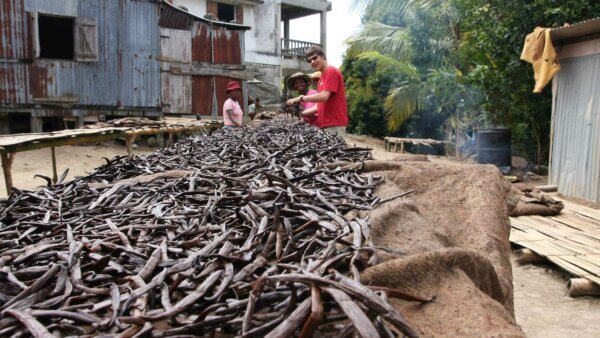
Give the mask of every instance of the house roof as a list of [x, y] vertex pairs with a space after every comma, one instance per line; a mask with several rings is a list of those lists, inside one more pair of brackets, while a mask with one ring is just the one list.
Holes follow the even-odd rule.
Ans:
[[557, 45], [562, 45], [600, 37], [600, 17], [576, 23], [572, 25], [552, 29], [550, 33], [554, 44]]
[[168, 6], [171, 10], [177, 11], [177, 15], [170, 15], [165, 19], [173, 22], [172, 23], [178, 24], [182, 26], [181, 30], [182, 29], [188, 29], [185, 27], [189, 26], [190, 19], [200, 21], [214, 25], [220, 26], [235, 30], [250, 30], [252, 27], [239, 24], [231, 23], [219, 21], [211, 20], [197, 16], [173, 5], [166, 0], [162, 0], [163, 5]]

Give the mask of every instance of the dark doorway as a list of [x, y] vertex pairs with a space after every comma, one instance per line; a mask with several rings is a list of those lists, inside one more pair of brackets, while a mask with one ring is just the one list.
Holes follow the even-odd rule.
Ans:
[[40, 50], [40, 58], [74, 60], [74, 18], [43, 15], [38, 15], [38, 26]]
[[31, 133], [31, 113], [8, 113], [6, 119], [8, 121], [9, 131], [10, 134], [23, 133]]
[[42, 131], [44, 132], [48, 132], [59, 131], [65, 129], [64, 126], [63, 118], [61, 117], [43, 117], [42, 120]]
[[218, 3], [218, 19], [225, 22], [229, 22], [235, 20], [235, 6], [231, 5], [223, 4]]

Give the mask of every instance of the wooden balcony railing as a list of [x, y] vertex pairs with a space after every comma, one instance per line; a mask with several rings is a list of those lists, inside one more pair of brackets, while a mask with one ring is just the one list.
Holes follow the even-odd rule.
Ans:
[[303, 58], [305, 54], [306, 49], [311, 46], [321, 46], [315, 43], [282, 38], [281, 41], [282, 57], [290, 58], [291, 57], [298, 57]]

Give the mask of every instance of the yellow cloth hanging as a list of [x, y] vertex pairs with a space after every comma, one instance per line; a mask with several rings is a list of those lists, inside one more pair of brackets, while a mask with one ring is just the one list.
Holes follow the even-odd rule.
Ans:
[[540, 27], [536, 27], [533, 33], [528, 34], [526, 38], [524, 47], [520, 59], [533, 64], [535, 84], [534, 93], [540, 93], [553, 77], [560, 69], [556, 53], [550, 35], [550, 29]]

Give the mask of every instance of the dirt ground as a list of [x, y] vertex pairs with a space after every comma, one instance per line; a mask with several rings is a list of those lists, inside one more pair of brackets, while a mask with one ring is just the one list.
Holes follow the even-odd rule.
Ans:
[[[568, 277], [553, 266], [520, 266], [515, 263], [513, 258], [513, 276], [515, 309], [517, 321], [529, 337], [597, 337], [600, 330], [600, 298], [580, 298], [576, 299], [566, 296], [566, 284]], [[110, 158], [117, 155], [126, 155], [125, 145], [107, 143], [102, 145], [86, 146], [68, 146], [56, 148], [58, 171], [59, 176], [67, 167], [70, 171], [67, 180], [87, 173], [105, 162], [102, 157]], [[17, 154], [13, 164], [13, 180], [16, 187], [30, 189], [45, 184], [44, 180], [32, 178], [36, 174], [51, 176], [50, 149], [41, 149]], [[369, 137], [349, 135], [346, 139], [351, 146], [370, 147], [376, 160], [389, 160], [395, 158], [397, 154], [389, 153], [384, 150], [383, 141]], [[155, 148], [137, 148], [133, 151], [137, 154], [151, 153]], [[7, 197], [3, 178], [0, 183], [0, 198]]]
[[[66, 181], [78, 176], [83, 176], [106, 162], [102, 157], [110, 158], [120, 155], [127, 155], [126, 147], [122, 144], [111, 142], [107, 142], [99, 145], [79, 146], [65, 146], [56, 148], [57, 173], [59, 177], [68, 167], [69, 171]], [[23, 189], [32, 189], [47, 184], [42, 178], [33, 178], [37, 174], [52, 177], [52, 172], [51, 153], [50, 148], [41, 149], [18, 153], [15, 156], [12, 168], [13, 183], [15, 187]], [[143, 147], [134, 148], [134, 154], [145, 154], [153, 151], [156, 149]], [[7, 197], [4, 179], [2, 177], [0, 184], [0, 198]]]

